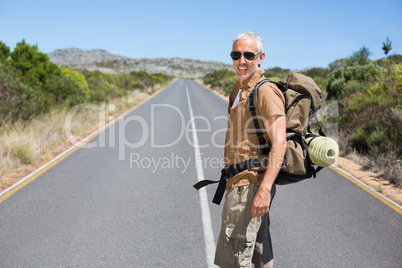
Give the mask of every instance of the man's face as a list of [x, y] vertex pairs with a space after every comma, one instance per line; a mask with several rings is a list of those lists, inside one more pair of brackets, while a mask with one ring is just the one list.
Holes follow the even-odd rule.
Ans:
[[232, 51], [237, 51], [242, 53], [241, 57], [237, 60], [233, 60], [233, 65], [236, 73], [241, 81], [246, 79], [251, 76], [259, 69], [258, 65], [262, 63], [265, 57], [265, 53], [261, 53], [260, 55], [255, 57], [253, 61], [247, 61], [243, 54], [245, 52], [253, 52], [256, 56], [258, 53], [257, 44], [257, 40], [254, 38], [250, 38], [248, 39], [241, 39], [236, 41], [233, 46]]

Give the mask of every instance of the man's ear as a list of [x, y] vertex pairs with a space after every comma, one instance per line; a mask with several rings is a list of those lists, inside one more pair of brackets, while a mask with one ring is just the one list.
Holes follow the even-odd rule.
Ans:
[[260, 56], [258, 60], [258, 67], [260, 67], [264, 60], [266, 55], [264, 51]]

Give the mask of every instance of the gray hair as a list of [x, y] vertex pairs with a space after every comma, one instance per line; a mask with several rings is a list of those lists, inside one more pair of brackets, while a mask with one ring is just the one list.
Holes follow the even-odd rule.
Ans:
[[264, 46], [262, 38], [257, 34], [252, 32], [245, 32], [238, 34], [233, 41], [233, 45], [234, 45], [236, 41], [242, 39], [246, 39], [255, 38], [257, 41], [257, 45], [258, 53], [260, 53], [264, 52]]

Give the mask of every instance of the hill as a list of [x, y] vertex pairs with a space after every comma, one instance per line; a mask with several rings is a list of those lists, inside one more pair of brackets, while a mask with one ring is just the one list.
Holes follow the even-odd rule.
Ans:
[[202, 77], [215, 70], [224, 69], [232, 70], [232, 66], [221, 62], [213, 61], [202, 61], [189, 59], [173, 58], [153, 58], [155, 59], [143, 58], [133, 59], [113, 54], [101, 49], [83, 50], [76, 48], [71, 48], [69, 49], [58, 49], [48, 54], [50, 61], [60, 66], [76, 69], [86, 69], [91, 71], [98, 70], [102, 72], [113, 73], [128, 73], [132, 71], [144, 71], [151, 74], [157, 73], [161, 73], [176, 77], [187, 78], [195, 78]]

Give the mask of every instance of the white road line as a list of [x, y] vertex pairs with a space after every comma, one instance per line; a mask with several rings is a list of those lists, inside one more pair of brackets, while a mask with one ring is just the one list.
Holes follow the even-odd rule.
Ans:
[[[204, 233], [204, 237], [206, 253], [206, 256], [208, 267], [215, 267], [214, 263], [215, 248], [216, 250], [214, 237], [210, 212], [207, 194], [205, 187], [199, 190], [200, 206], [201, 206], [202, 218]], [[203, 166], [202, 161], [200, 150], [198, 144], [198, 139], [197, 132], [192, 130], [193, 136], [193, 140], [195, 155], [195, 161], [198, 181], [204, 180]], [[186, 92], [189, 109], [191, 124], [191, 128], [194, 130], [196, 129], [195, 123], [193, 119], [194, 117], [190, 98], [188, 88], [186, 82]]]

